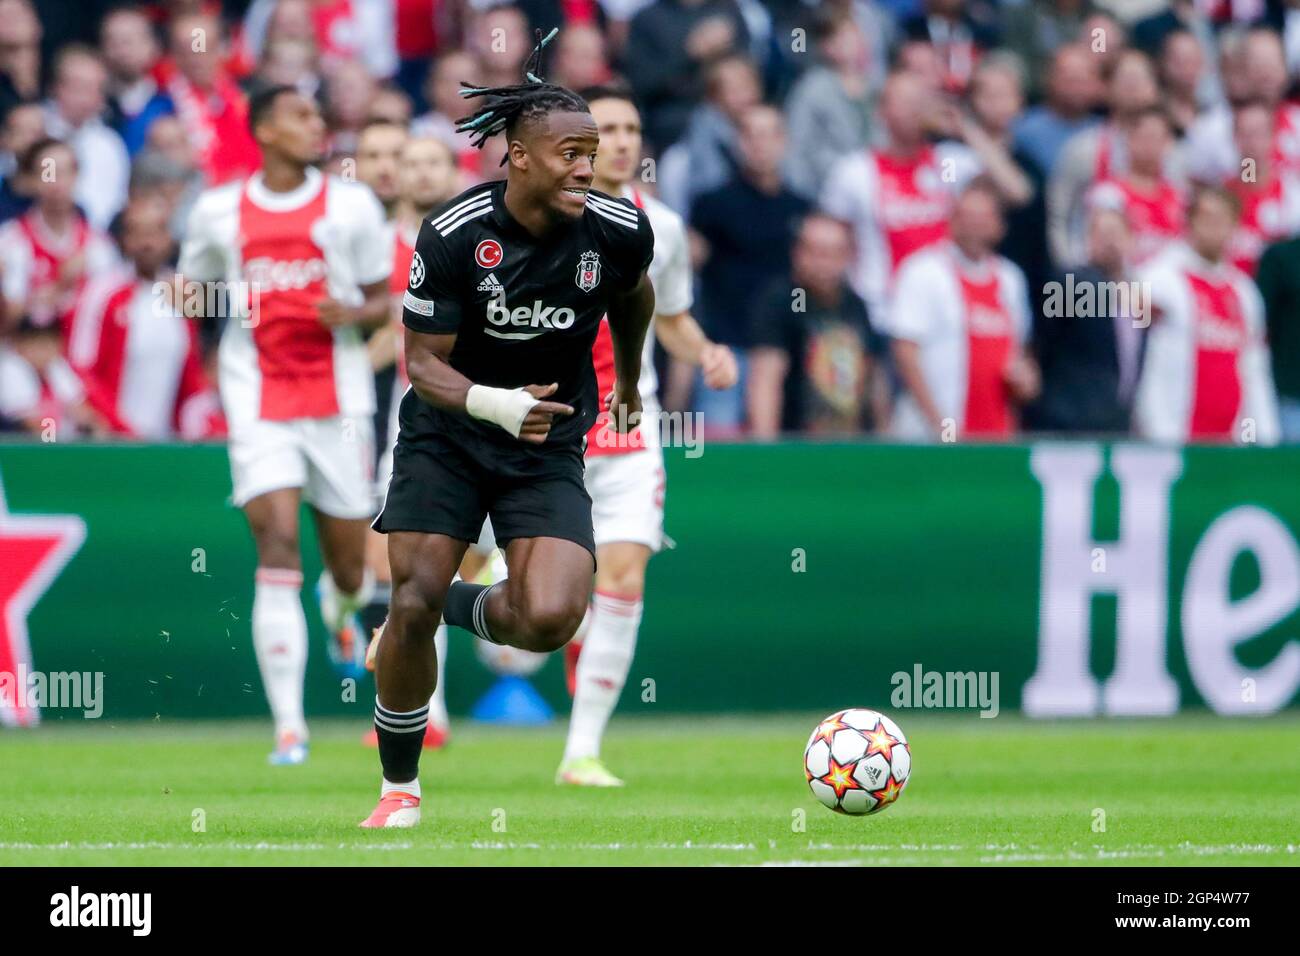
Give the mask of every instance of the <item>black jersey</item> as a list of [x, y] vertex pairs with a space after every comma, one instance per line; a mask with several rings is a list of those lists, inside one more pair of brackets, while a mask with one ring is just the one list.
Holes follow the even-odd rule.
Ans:
[[[404, 324], [417, 332], [458, 335], [448, 363], [476, 384], [510, 388], [557, 383], [557, 392], [548, 399], [573, 406], [575, 415], [556, 419], [545, 444], [579, 441], [595, 421], [599, 403], [591, 355], [599, 324], [613, 293], [631, 290], [653, 256], [653, 234], [646, 213], [628, 201], [591, 190], [582, 219], [559, 225], [539, 240], [518, 223], [504, 206], [505, 182], [474, 186], [449, 202], [422, 223], [412, 260], [403, 313]], [[499, 447], [529, 447], [496, 425], [435, 409], [411, 391], [402, 410], [404, 436], [431, 429], [451, 437], [476, 435]]]

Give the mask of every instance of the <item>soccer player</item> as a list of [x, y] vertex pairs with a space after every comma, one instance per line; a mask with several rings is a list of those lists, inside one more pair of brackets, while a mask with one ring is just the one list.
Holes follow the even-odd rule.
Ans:
[[229, 429], [234, 504], [245, 511], [259, 556], [252, 616], [253, 641], [277, 731], [273, 764], [301, 763], [307, 756], [307, 732], [303, 712], [303, 686], [307, 652], [306, 622], [300, 596], [299, 509], [303, 499], [311, 506], [330, 586], [320, 604], [335, 662], [363, 664], [365, 645], [355, 621], [355, 610], [365, 603], [364, 547], [367, 523], [373, 512], [373, 380], [361, 332], [386, 322], [391, 254], [380, 205], [367, 187], [323, 175], [315, 166], [323, 151], [325, 127], [316, 104], [289, 86], [277, 86], [260, 93], [250, 104], [250, 124], [262, 154], [262, 168], [251, 177], [203, 193], [191, 214], [179, 264], [186, 282], [220, 280], [247, 310], [228, 319], [220, 343], [218, 380]]
[[[654, 256], [648, 272], [656, 296], [653, 330], [646, 337], [639, 384], [644, 425], [625, 437], [607, 428], [607, 417], [602, 415], [587, 436], [585, 485], [592, 499], [597, 562], [594, 592], [581, 644], [575, 639], [565, 650], [574, 702], [565, 754], [557, 775], [557, 783], [603, 787], [623, 785], [599, 760], [601, 738], [629, 673], [642, 614], [646, 567], [651, 556], [662, 547], [665, 482], [653, 356], [655, 335], [673, 357], [702, 368], [704, 381], [711, 388], [729, 388], [737, 382], [737, 364], [729, 348], [709, 341], [691, 314], [691, 272], [685, 225], [666, 205], [632, 187], [642, 148], [641, 116], [629, 93], [617, 87], [602, 87], [583, 92], [599, 131], [600, 141], [593, 188], [628, 200], [647, 214], [654, 231]], [[607, 322], [601, 322], [592, 356], [600, 395], [609, 391], [615, 379], [615, 359]]]
[[[654, 251], [650, 220], [633, 203], [592, 189], [598, 130], [585, 102], [573, 92], [537, 79], [538, 62], [551, 32], [526, 63], [526, 84], [464, 91], [467, 97], [489, 96], [489, 102], [459, 125], [476, 134], [475, 146], [503, 131], [507, 142], [507, 179], [472, 187], [421, 225], [405, 298], [406, 358], [411, 388], [403, 402], [392, 479], [375, 529], [388, 534], [393, 590], [389, 617], [377, 651], [375, 719], [383, 774], [380, 801], [362, 827], [409, 827], [419, 822], [418, 762], [436, 671], [434, 632], [442, 617], [488, 641], [540, 652], [556, 651], [571, 638], [583, 617], [595, 569], [591, 501], [583, 484], [583, 439], [596, 418], [598, 399], [591, 352], [602, 316], [609, 315], [617, 381], [606, 401], [619, 428], [639, 422], [641, 349], [655, 305], [647, 270]], [[487, 586], [452, 580], [463, 555], [489, 515], [509, 570], [506, 580]]]
[[[371, 355], [397, 364], [388, 423], [388, 445], [379, 462], [376, 486], [381, 501], [392, 473], [392, 446], [400, 429], [399, 408], [409, 385], [402, 348], [401, 329], [402, 302], [420, 225], [428, 214], [459, 192], [460, 176], [453, 149], [444, 141], [428, 134], [406, 137], [400, 148], [396, 166], [396, 197], [391, 225], [393, 234], [393, 271], [390, 283], [393, 304], [393, 322], [370, 339]], [[391, 580], [386, 537], [370, 529], [367, 546], [367, 562], [376, 578], [376, 588], [371, 603], [361, 614], [366, 633], [378, 632], [388, 612]], [[429, 723], [425, 730], [424, 747], [435, 749], [444, 745], [450, 736], [443, 681], [447, 640], [446, 624], [438, 626], [435, 637], [438, 666], [437, 684], [429, 702]], [[462, 562], [461, 576], [472, 581], [487, 558], [476, 543]], [[373, 725], [362, 741], [368, 746], [378, 746], [378, 737]], [[358, 157], [364, 152], [373, 126], [363, 132]], [[370, 647], [366, 665], [372, 668], [377, 646]], [[358, 161], [358, 174], [364, 179], [369, 166]]]

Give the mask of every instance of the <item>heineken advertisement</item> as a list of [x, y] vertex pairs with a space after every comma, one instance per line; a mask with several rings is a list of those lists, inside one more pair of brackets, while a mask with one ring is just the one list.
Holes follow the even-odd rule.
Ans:
[[[621, 705], [622, 712], [930, 707], [990, 716], [1019, 709], [1035, 716], [1160, 716], [1195, 707], [1233, 715], [1270, 713], [1298, 702], [1300, 691], [1300, 449], [1177, 448], [1050, 442], [1028, 446], [710, 445], [701, 453], [668, 452], [667, 530], [676, 545], [652, 561], [640, 647]], [[92, 699], [70, 703], [35, 699], [44, 720], [256, 716], [266, 711], [249, 632], [254, 551], [241, 515], [228, 504], [229, 478], [223, 446], [0, 445], [0, 682], [34, 671], [50, 695], [58, 686], [93, 688]], [[312, 640], [307, 697], [308, 713], [367, 716], [373, 688], [340, 683], [326, 663], [322, 630], [306, 593]], [[453, 712], [465, 712], [494, 680], [472, 651], [470, 635], [454, 631], [448, 662], [448, 700]], [[533, 679], [551, 705], [565, 707], [561, 661], [555, 659]], [[309, 520], [304, 527], [309, 583], [320, 571]]]

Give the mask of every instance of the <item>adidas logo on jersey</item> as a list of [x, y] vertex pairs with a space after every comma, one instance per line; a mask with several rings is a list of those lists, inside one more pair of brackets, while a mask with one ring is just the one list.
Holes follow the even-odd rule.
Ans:
[[[576, 316], [572, 308], [547, 307], [539, 300], [534, 300], [531, 307], [521, 306], [511, 309], [506, 302], [503, 288], [500, 295], [488, 302], [486, 309], [486, 318], [492, 327], [485, 328], [485, 333], [496, 338], [519, 340], [533, 339], [548, 330], [564, 330], [573, 325]], [[527, 332], [514, 332], [498, 331], [504, 327], [525, 328], [539, 330]]]
[[483, 292], [486, 291], [496, 295], [501, 294], [504, 290], [502, 285], [493, 273], [489, 273], [477, 286], [477, 291]]

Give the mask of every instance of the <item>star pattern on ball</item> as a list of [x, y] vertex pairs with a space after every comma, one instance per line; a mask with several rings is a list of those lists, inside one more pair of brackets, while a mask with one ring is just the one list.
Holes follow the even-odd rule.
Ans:
[[872, 797], [876, 799], [879, 807], [881, 808], [897, 800], [902, 791], [903, 787], [891, 775], [887, 780], [885, 787], [879, 790], [870, 792]]
[[819, 740], [824, 740], [829, 746], [835, 733], [840, 730], [850, 729], [848, 725], [841, 721], [840, 713], [828, 718], [818, 725], [810, 745]]
[[856, 762], [850, 762], [841, 766], [832, 755], [829, 759], [829, 771], [819, 779], [834, 791], [837, 799], [841, 799], [847, 790], [859, 790], [864, 789], [852, 775]]
[[870, 756], [874, 754], [882, 754], [886, 760], [892, 760], [892, 751], [895, 746], [900, 744], [899, 739], [891, 735], [885, 728], [882, 721], [873, 731], [864, 732], [864, 736], [868, 742], [868, 747], [864, 756]]

